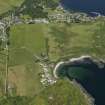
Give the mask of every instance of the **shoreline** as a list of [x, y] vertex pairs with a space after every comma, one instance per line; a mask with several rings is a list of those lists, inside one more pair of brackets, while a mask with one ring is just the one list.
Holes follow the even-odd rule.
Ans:
[[[57, 76], [57, 70], [60, 69], [61, 67], [65, 65], [76, 64], [76, 63], [84, 63], [88, 61], [89, 63], [93, 63], [96, 64], [101, 69], [101, 68], [104, 68], [105, 65], [105, 61], [104, 61], [100, 59], [100, 60], [97, 60], [97, 59], [91, 57], [91, 56], [88, 55], [81, 56], [76, 58], [70, 58], [69, 60], [66, 61], [60, 61], [55, 66], [53, 71], [53, 74], [55, 78], [60, 78]], [[89, 61], [88, 60], [89, 60]]]
[[[60, 78], [59, 77], [57, 74], [57, 71], [60, 70], [61, 67], [67, 65], [84, 64], [90, 63], [94, 64], [101, 69], [103, 69], [105, 66], [105, 61], [101, 59], [99, 59], [99, 60], [87, 55], [83, 56], [81, 56], [76, 58], [72, 58], [66, 61], [62, 61], [64, 60], [58, 62], [55, 66], [54, 69], [53, 74], [56, 79]], [[91, 94], [87, 92], [87, 90], [80, 84], [82, 83], [79, 83], [75, 78], [71, 81], [69, 80], [71, 83], [79, 88], [80, 88], [80, 89], [83, 93], [84, 95], [88, 100], [90, 104], [91, 105], [95, 105], [95, 100], [91, 95]]]
[[78, 87], [83, 94], [86, 99], [88, 99], [89, 105], [95, 105], [95, 99], [90, 95], [92, 94], [89, 94], [83, 86], [78, 82], [74, 79], [75, 80], [71, 81], [72, 84]]

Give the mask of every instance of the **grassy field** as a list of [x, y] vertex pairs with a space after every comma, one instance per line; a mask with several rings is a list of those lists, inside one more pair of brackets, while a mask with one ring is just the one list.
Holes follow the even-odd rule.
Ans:
[[0, 0], [0, 14], [6, 12], [11, 9], [15, 6], [19, 6], [24, 0]]
[[85, 98], [82, 92], [81, 92], [79, 88], [73, 85], [73, 84], [66, 80], [60, 80], [54, 85], [49, 87], [44, 91], [40, 93], [40, 94], [36, 96], [34, 102], [33, 100], [32, 105], [54, 105], [52, 104], [57, 105], [89, 105], [89, 102], [86, 97]]
[[105, 50], [104, 51], [105, 46], [105, 42], [104, 44], [105, 38], [105, 34], [104, 27], [105, 29], [105, 24], [104, 22], [100, 20], [100, 21], [88, 23], [86, 24], [72, 24], [68, 25], [60, 24], [59, 25], [57, 24], [50, 25], [50, 33], [51, 37], [48, 39], [50, 39], [49, 43], [50, 47], [50, 52], [49, 52], [51, 59], [55, 60], [56, 59], [67, 56], [72, 57], [77, 57], [83, 55], [90, 55], [97, 58], [101, 58], [104, 59], [105, 55], [104, 56]]
[[42, 91], [38, 94], [33, 97], [20, 96], [12, 97], [8, 97], [0, 98], [0, 104], [4, 103], [2, 104], [5, 105], [15, 105], [13, 104], [18, 105], [90, 105], [89, 102], [90, 102], [87, 98], [78, 87], [77, 85], [77, 87], [68, 80], [64, 79], [65, 80], [58, 80], [56, 84], [53, 85], [48, 87], [43, 91]]
[[9, 62], [9, 83], [11, 87], [11, 83], [17, 90], [17, 94], [22, 96], [27, 95], [29, 96], [37, 94], [42, 88], [41, 84], [40, 83], [40, 78], [39, 74], [42, 72], [42, 68], [38, 65], [40, 64], [35, 63], [35, 59], [34, 55], [39, 55], [43, 52], [45, 52], [45, 42], [43, 30], [43, 26], [42, 24], [30, 25], [26, 25], [22, 24], [24, 25], [18, 25], [11, 27], [10, 38], [10, 42], [9, 53], [10, 57]]
[[39, 74], [41, 73], [41, 67], [38, 66], [40, 65], [33, 63], [33, 64], [31, 63], [26, 65], [22, 65], [14, 66], [9, 68], [9, 82], [10, 86], [13, 85], [15, 87], [16, 91], [16, 95], [23, 96], [32, 96], [36, 94], [40, 93], [40, 92], [43, 88], [43, 87], [40, 82], [40, 78]]
[[15, 60], [17, 64], [20, 63], [22, 63], [22, 61], [26, 63], [27, 62], [29, 61], [25, 59], [28, 59], [29, 57], [29, 59], [33, 57], [31, 56], [38, 55], [39, 55], [45, 51], [45, 42], [43, 30], [43, 25], [41, 24], [38, 24], [34, 25], [18, 25], [14, 26], [11, 28], [11, 32], [10, 35], [11, 33], [10, 42], [11, 42], [10, 49], [10, 57], [11, 55], [10, 64], [16, 63], [15, 62]]
[[[35, 56], [39, 56], [43, 53], [47, 54], [46, 53], [45, 37], [48, 37], [49, 57], [50, 60], [56, 62], [58, 59], [65, 58], [77, 57], [83, 55], [90, 55], [97, 58], [101, 58], [104, 59], [105, 55], [105, 22], [102, 20], [97, 20], [97, 22], [83, 23], [79, 23], [67, 24], [61, 23], [53, 24], [55, 23], [49, 24], [29, 24], [13, 25], [11, 28], [10, 33], [9, 60], [9, 71], [8, 75], [9, 91], [10, 95], [13, 96], [21, 96], [22, 99], [18, 97], [16, 97], [16, 99], [11, 99], [8, 101], [4, 99], [3, 98], [3, 102], [0, 98], [0, 105], [1, 105], [1, 101], [4, 105], [8, 105], [9, 102], [11, 104], [10, 105], [14, 104], [17, 98], [19, 98], [17, 104], [20, 100], [21, 105], [28, 105], [28, 100], [24, 97], [23, 99], [22, 95], [23, 96], [34, 98], [30, 101], [29, 105], [53, 105], [51, 104], [58, 105], [89, 105], [89, 103], [87, 99], [83, 94], [79, 88], [73, 85], [70, 81], [66, 80], [58, 80], [57, 83], [51, 86], [45, 88], [40, 82], [40, 74], [41, 74], [43, 70], [38, 63], [35, 62]], [[15, 6], [19, 6], [24, 0], [0, 0], [0, 14], [6, 12], [11, 9]], [[4, 92], [5, 78], [5, 57], [2, 55], [0, 55], [0, 96], [2, 96]], [[13, 91], [14, 88], [14, 93]]]
[[66, 80], [58, 80], [60, 81], [56, 81], [58, 82], [52, 86], [47, 87], [46, 90], [45, 90], [41, 92], [37, 95], [33, 97], [25, 97], [27, 96], [23, 97], [22, 96], [20, 97], [21, 96], [13, 97], [9, 97], [5, 98], [5, 97], [0, 99], [0, 104], [4, 103], [2, 104], [5, 105], [15, 105], [13, 104], [18, 105], [91, 105], [89, 104], [89, 100], [87, 100], [87, 99], [83, 94], [81, 90], [77, 87], [73, 85], [70, 81]]
[[[86, 24], [73, 24], [69, 25], [65, 24], [51, 24], [47, 25], [43, 24], [38, 24], [32, 25], [34, 24], [28, 25], [17, 25], [12, 27], [10, 35], [11, 35], [10, 40], [11, 44], [10, 45], [10, 64], [9, 62], [10, 68], [10, 74], [12, 77], [10, 76], [10, 80], [14, 80], [15, 84], [18, 83], [18, 91], [24, 91], [23, 92], [23, 94], [30, 94], [33, 92], [30, 90], [36, 90], [40, 88], [39, 78], [38, 74], [41, 72], [41, 68], [36, 64], [35, 64], [33, 55], [39, 55], [43, 52], [45, 52], [45, 37], [46, 35], [49, 39], [49, 54], [50, 60], [54, 60], [55, 61], [60, 58], [63, 57], [69, 56], [70, 57], [75, 57], [83, 55], [91, 55], [91, 56], [99, 58], [99, 57], [103, 58], [105, 57], [104, 52], [105, 52], [104, 47], [105, 46], [104, 42], [105, 38], [104, 37], [105, 33], [104, 28], [105, 24], [101, 21], [96, 21], [98, 22], [94, 22]], [[33, 82], [37, 83], [35, 88], [33, 89], [34, 85], [31, 86], [31, 83], [27, 84], [27, 80], [29, 82], [35, 83]], [[22, 77], [17, 77], [16, 80], [11, 77], [15, 78], [15, 74]], [[33, 74], [32, 78], [28, 78], [27, 76], [31, 77]], [[17, 92], [20, 93], [22, 94], [22, 92]], [[21, 90], [22, 88], [23, 86], [23, 90]], [[34, 76], [34, 75], [36, 75], [38, 76]], [[12, 73], [15, 72], [14, 74]], [[26, 80], [26, 84], [25, 82]], [[37, 86], [38, 84], [38, 88]]]
[[[9, 86], [12, 87], [12, 86], [16, 88], [17, 94], [17, 95], [24, 96], [30, 96], [37, 95], [32, 102], [32, 105], [48, 105], [55, 102], [55, 104], [53, 105], [57, 105], [62, 103], [67, 104], [68, 100], [70, 100], [71, 105], [78, 105], [81, 101], [81, 104], [85, 105], [89, 105], [86, 103], [88, 103], [79, 89], [66, 81], [62, 81], [58, 82], [53, 86], [49, 87], [43, 91], [44, 87], [41, 85], [40, 80], [40, 76], [39, 76], [42, 71], [42, 68], [38, 65], [40, 64], [35, 63], [34, 55], [39, 55], [44, 52], [45, 53], [46, 53], [45, 42], [45, 36], [47, 36], [49, 40], [48, 39], [49, 53], [49, 57], [51, 61], [55, 61], [63, 57], [75, 57], [83, 55], [90, 55], [99, 58], [103, 58], [104, 60], [105, 54], [104, 56], [105, 50], [105, 46], [104, 42], [105, 38], [105, 32], [104, 27], [105, 29], [105, 24], [104, 22], [100, 20], [100, 21], [88, 23], [88, 24], [66, 24], [31, 24], [25, 25], [27, 24], [16, 25], [12, 26], [10, 32], [10, 40], [9, 53], [10, 57], [9, 62]], [[0, 70], [1, 72], [6, 69], [0, 63]], [[0, 82], [1, 86], [3, 82]], [[50, 99], [51, 98], [51, 101], [49, 101]], [[2, 59], [1, 57], [0, 60]], [[2, 87], [1, 90], [2, 92]], [[78, 99], [79, 96], [79, 101]]]

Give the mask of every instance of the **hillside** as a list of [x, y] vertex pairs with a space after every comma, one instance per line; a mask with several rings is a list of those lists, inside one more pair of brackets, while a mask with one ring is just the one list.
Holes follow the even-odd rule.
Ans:
[[21, 3], [25, 0], [0, 0], [0, 14], [8, 11], [9, 10], [14, 9], [12, 8], [17, 7], [21, 5]]

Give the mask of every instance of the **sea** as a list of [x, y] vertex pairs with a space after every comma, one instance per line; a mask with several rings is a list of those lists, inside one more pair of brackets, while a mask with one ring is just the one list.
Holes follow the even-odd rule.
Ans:
[[61, 5], [66, 9], [75, 11], [84, 12], [90, 14], [94, 14], [98, 13], [102, 15], [105, 15], [105, 0], [61, 0]]

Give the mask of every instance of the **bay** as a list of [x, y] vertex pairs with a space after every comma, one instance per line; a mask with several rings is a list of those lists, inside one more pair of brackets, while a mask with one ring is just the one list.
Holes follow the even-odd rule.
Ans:
[[89, 13], [93, 12], [102, 13], [100, 14], [105, 15], [105, 0], [61, 0], [61, 5], [65, 8], [70, 10], [84, 12]]
[[104, 101], [105, 97], [105, 64], [103, 68], [99, 68], [96, 64], [92, 63], [88, 64], [81, 63], [81, 64], [66, 65], [62, 67], [62, 68], [58, 70], [58, 76], [62, 78], [66, 77], [72, 80], [73, 79], [74, 79], [81, 84], [90, 95], [92, 95], [92, 96], [95, 100], [95, 104], [98, 105], [105, 105], [105, 99]]

